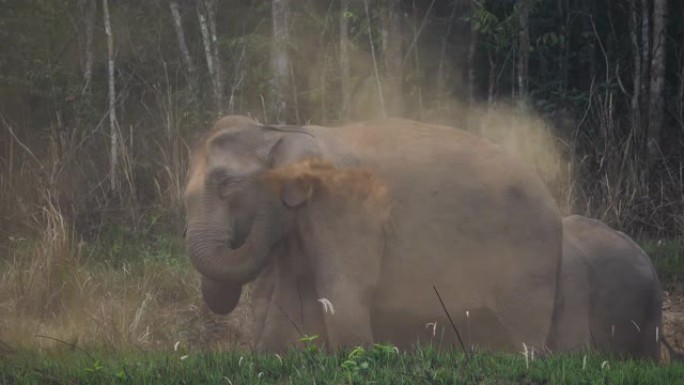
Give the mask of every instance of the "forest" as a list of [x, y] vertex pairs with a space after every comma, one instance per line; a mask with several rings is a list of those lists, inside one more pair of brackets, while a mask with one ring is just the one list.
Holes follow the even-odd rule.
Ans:
[[[71, 341], [99, 341], [114, 346], [172, 346], [179, 333], [190, 346], [202, 346], [216, 333], [235, 335], [235, 326], [217, 333], [218, 318], [198, 308], [197, 288], [183, 255], [184, 208], [182, 199], [191, 148], [222, 115], [248, 115], [263, 123], [334, 125], [372, 119], [399, 117], [457, 127], [483, 135], [518, 154], [540, 173], [564, 214], [580, 214], [599, 219], [635, 238], [658, 245], [680, 241], [684, 232], [684, 2], [661, 0], [160, 0], [0, 0], [0, 262], [6, 265], [0, 289], [0, 306], [17, 314], [0, 320], [0, 344], [34, 339], [24, 319], [35, 319], [45, 334]], [[667, 260], [673, 270], [665, 274], [668, 285], [680, 280], [684, 267]], [[129, 291], [128, 269], [135, 264], [139, 279]], [[88, 292], [100, 294], [112, 307], [89, 302]], [[78, 301], [89, 304], [74, 314], [62, 314]], [[59, 325], [45, 326], [49, 317], [61, 319]], [[180, 304], [183, 310], [175, 319], [168, 319]]]
[[91, 238], [112, 222], [138, 229], [152, 216], [176, 229], [182, 212], [180, 201], [188, 149], [199, 134], [207, 131], [220, 114], [248, 114], [263, 122], [333, 124], [390, 116], [443, 123], [475, 131], [496, 131], [495, 137], [513, 141], [546, 175], [563, 210], [602, 219], [632, 234], [675, 236], [684, 232], [684, 211], [682, 154], [684, 143], [684, 8], [679, 2], [644, 0], [606, 1], [470, 1], [462, 0], [398, 1], [162, 1], [10, 1], [3, 1], [0, 69], [1, 155], [2, 238], [31, 230], [46, 205], [58, 212], [80, 237]]

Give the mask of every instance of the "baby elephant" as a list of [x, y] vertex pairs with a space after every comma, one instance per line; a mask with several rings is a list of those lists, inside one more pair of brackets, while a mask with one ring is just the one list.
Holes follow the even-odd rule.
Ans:
[[661, 323], [661, 290], [655, 269], [648, 256], [634, 241], [624, 234], [614, 230], [600, 221], [574, 215], [563, 218], [563, 258], [552, 331], [549, 340], [549, 347], [556, 352], [570, 352], [589, 347], [604, 353], [612, 354], [625, 358], [649, 358], [658, 361]]

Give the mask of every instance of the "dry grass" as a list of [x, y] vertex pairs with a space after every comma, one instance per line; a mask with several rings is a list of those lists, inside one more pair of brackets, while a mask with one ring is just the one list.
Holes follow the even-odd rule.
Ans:
[[[108, 197], [101, 189], [102, 183], [92, 186], [78, 182], [92, 170], [76, 161], [79, 140], [64, 140], [54, 133], [45, 140], [35, 140], [30, 147], [27, 141], [14, 136], [0, 143], [4, 150], [0, 163], [0, 346], [33, 349], [68, 349], [70, 344], [119, 350], [172, 348], [179, 340], [185, 349], [216, 348], [248, 340], [251, 312], [246, 300], [229, 318], [212, 315], [202, 304], [197, 275], [184, 258], [181, 250], [166, 258], [150, 258], [145, 249], [156, 246], [140, 237], [129, 241], [142, 243], [125, 248], [136, 251], [114, 262], [108, 260], [107, 250], [103, 250], [102, 228], [97, 228], [95, 237], [80, 233], [74, 224], [80, 216], [95, 216], [95, 223], [107, 224], [102, 218], [111, 218], [133, 229], [141, 229], [139, 222], [146, 220], [143, 214], [131, 224], [125, 220], [132, 213], [125, 208], [117, 219], [107, 198], [124, 207], [127, 200], [135, 199], [140, 187], [133, 184], [142, 179], [136, 173], [134, 151], [124, 149], [123, 189], [119, 196]], [[180, 135], [173, 140], [157, 141], [158, 168], [153, 171], [154, 195], [148, 211], [161, 211], [164, 218], [181, 219], [181, 191], [185, 178], [186, 146]], [[138, 215], [146, 208], [136, 205], [131, 208]], [[169, 232], [169, 225], [164, 223], [161, 230]], [[46, 141], [49, 151], [42, 151]], [[165, 237], [179, 237], [180, 232]], [[93, 202], [102, 204], [93, 208]]]
[[249, 309], [244, 305], [228, 319], [222, 319], [209, 313], [201, 302], [196, 274], [188, 264], [141, 260], [116, 267], [100, 262], [85, 260], [83, 243], [74, 244], [72, 230], [66, 226], [59, 212], [54, 210], [46, 213], [44, 237], [35, 241], [15, 241], [12, 257], [0, 266], [0, 341], [15, 348], [44, 349], [65, 348], [69, 346], [56, 340], [88, 347], [99, 347], [118, 350], [143, 349], [171, 349], [178, 340], [186, 348], [215, 348], [246, 340], [248, 336], [240, 335], [244, 323], [249, 322]]
[[38, 237], [29, 239], [13, 238], [5, 245], [6, 255], [0, 262], [0, 342], [13, 348], [45, 350], [69, 349], [71, 344], [84, 348], [90, 347], [127, 351], [133, 349], [149, 350], [170, 349], [179, 341], [186, 350], [224, 348], [237, 344], [243, 346], [250, 338], [252, 317], [247, 290], [243, 302], [229, 318], [216, 316], [206, 310], [199, 292], [199, 280], [194, 270], [182, 257], [174, 256], [164, 259], [146, 259], [140, 246], [140, 255], [130, 255], [120, 264], [108, 264], [105, 256], [92, 254], [92, 248], [77, 237], [74, 229], [52, 203], [49, 194], [45, 193], [42, 208], [31, 220], [33, 232]]

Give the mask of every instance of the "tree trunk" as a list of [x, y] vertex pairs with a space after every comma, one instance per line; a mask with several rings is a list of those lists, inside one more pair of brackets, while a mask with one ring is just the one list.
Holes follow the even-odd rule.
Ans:
[[383, 17], [382, 30], [383, 54], [385, 72], [387, 96], [385, 101], [388, 115], [395, 116], [401, 115], [403, 108], [403, 62], [402, 47], [403, 35], [401, 22], [400, 5], [400, 0], [386, 0], [382, 3], [383, 7], [382, 12]]
[[528, 94], [528, 85], [529, 81], [528, 76], [528, 66], [530, 46], [529, 33], [529, 20], [530, 4], [532, 0], [520, 0], [518, 12], [519, 28], [518, 36], [519, 40], [518, 44], [517, 72], [518, 94], [518, 103], [520, 107], [524, 107], [526, 103]]
[[119, 187], [119, 182], [117, 177], [118, 163], [118, 129], [116, 115], [116, 95], [114, 74], [115, 70], [113, 39], [111, 27], [109, 10], [107, 0], [102, 0], [103, 12], [105, 31], [107, 38], [108, 60], [108, 80], [109, 90], [108, 94], [109, 104], [109, 118], [111, 139], [110, 146], [110, 187], [111, 191], [118, 191]]
[[569, 0], [562, 0], [562, 2], [559, 6], [561, 14], [564, 15], [563, 42], [563, 56], [560, 63], [562, 76], [562, 91], [567, 91], [569, 84], [569, 78], [568, 80], [570, 57], [570, 51], [571, 27], [571, 20], [570, 18], [571, 12]]
[[368, 34], [372, 60], [374, 75], [376, 82], [378, 93], [378, 98], [380, 106], [380, 115], [383, 119], [387, 117], [387, 113], [382, 83], [379, 72], [378, 68], [377, 55], [376, 57], [374, 42], [372, 30], [372, 20], [368, 4], [368, 0], [364, 0], [364, 7], [367, 20], [369, 28], [368, 29]]
[[218, 49], [214, 47], [216, 42], [214, 13], [212, 4], [205, 3], [205, 0], [197, 0], [196, 5], [198, 18], [204, 47], [207, 66], [212, 85], [213, 94], [216, 116], [220, 116], [222, 112], [222, 90], [218, 56]]
[[653, 23], [653, 52], [651, 64], [650, 98], [649, 109], [649, 119], [647, 144], [649, 159], [651, 164], [660, 152], [660, 133], [664, 119], [665, 105], [663, 96], [665, 76], [666, 44], [667, 0], [654, 0]]
[[438, 68], [436, 82], [436, 92], [437, 100], [442, 100], [442, 95], [444, 91], [445, 82], [444, 69], [444, 64], [447, 48], [448, 39], [451, 34], [453, 23], [457, 8], [457, 4], [453, 4], [446, 32], [442, 39], [442, 44], [439, 63], [438, 64]]
[[223, 88], [220, 59], [216, 28], [216, 16], [217, 0], [205, 0], [205, 8], [211, 41], [212, 57], [214, 64], [214, 77], [213, 81], [214, 95], [216, 96], [217, 114], [220, 116], [223, 112]]
[[174, 28], [177, 36], [179, 48], [182, 56], [183, 61], [186, 67], [189, 87], [193, 93], [197, 91], [197, 80], [195, 67], [187, 46], [184, 30], [177, 0], [170, 0], [169, 3], [174, 23]]
[[95, 0], [79, 0], [79, 6], [83, 19], [83, 23], [85, 38], [84, 50], [85, 52], [83, 64], [83, 76], [84, 84], [82, 92], [84, 94], [90, 94], [90, 87], [92, 79], [93, 59], [93, 37], [95, 13], [95, 6], [96, 8]]
[[641, 52], [641, 67], [642, 73], [641, 80], [642, 89], [640, 93], [643, 95], [642, 102], [644, 116], [647, 116], [648, 96], [650, 80], [650, 61], [651, 57], [650, 38], [650, 0], [641, 0], [641, 11], [642, 15], [641, 32], [642, 43]]
[[351, 97], [351, 92], [349, 58], [349, 36], [348, 11], [350, 3], [350, 0], [341, 0], [340, 25], [340, 64], [341, 100], [340, 117], [343, 121], [349, 118], [349, 112]]
[[488, 109], [492, 109], [494, 106], [494, 98], [496, 90], [496, 68], [495, 53], [492, 52], [492, 48], [488, 47], [487, 52], [489, 67], [488, 86], [488, 90], [487, 103]]
[[277, 123], [282, 124], [287, 123], [288, 105], [288, 97], [290, 88], [289, 83], [290, 68], [289, 57], [287, 48], [289, 43], [289, 0], [272, 0], [273, 46], [272, 50], [273, 90], [273, 97], [275, 108], [275, 118]]
[[640, 106], [641, 76], [641, 53], [639, 45], [637, 29], [638, 27], [638, 21], [636, 5], [636, 0], [629, 0], [629, 8], [630, 16], [629, 23], [630, 35], [633, 53], [633, 63], [634, 67], [633, 72], [633, 90], [631, 98], [632, 130], [635, 135], [639, 136], [641, 123]]
[[475, 83], [476, 79], [475, 62], [475, 57], [478, 40], [478, 32], [476, 28], [475, 12], [478, 0], [471, 0], [470, 36], [467, 59], [468, 71], [467, 88], [468, 86], [468, 101], [469, 107], [475, 107]]

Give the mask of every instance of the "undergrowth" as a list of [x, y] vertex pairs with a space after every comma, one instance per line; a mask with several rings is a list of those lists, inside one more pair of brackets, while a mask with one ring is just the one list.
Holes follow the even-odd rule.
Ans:
[[439, 353], [429, 348], [419, 349], [413, 353], [399, 353], [390, 347], [377, 345], [368, 351], [360, 348], [331, 355], [324, 354], [314, 349], [292, 352], [283, 356], [240, 351], [229, 351], [221, 353], [190, 353], [179, 347], [177, 351], [139, 353], [74, 352], [56, 355], [41, 355], [31, 352], [6, 355], [0, 363], [0, 381], [4, 384], [70, 384], [148, 384], [153, 383], [176, 384], [368, 384], [376, 383], [393, 384], [609, 384], [681, 384], [684, 380], [684, 364], [662, 366], [646, 361], [616, 361], [597, 355], [568, 355], [531, 359], [518, 354], [473, 354], [468, 361], [460, 352]]
[[662, 286], [668, 288], [680, 283], [684, 282], [684, 239], [679, 239], [675, 240], [642, 240], [638, 242], [644, 250], [650, 257], [658, 273], [658, 276]]

